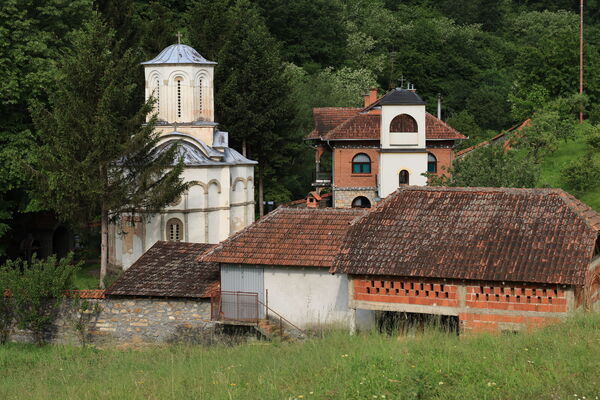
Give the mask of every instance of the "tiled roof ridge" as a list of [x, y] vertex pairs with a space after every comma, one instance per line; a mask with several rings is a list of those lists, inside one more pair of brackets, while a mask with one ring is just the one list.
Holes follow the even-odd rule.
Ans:
[[444, 186], [404, 186], [397, 189], [397, 191], [446, 191], [469, 192], [477, 192], [486, 193], [493, 192], [517, 194], [536, 193], [564, 193], [564, 190], [560, 188], [527, 188], [505, 187], [466, 187]]
[[558, 189], [557, 192], [558, 195], [563, 202], [578, 215], [580, 216], [585, 223], [600, 234], [600, 214], [591, 207], [585, 203], [581, 201], [571, 194], [561, 189]]
[[284, 208], [280, 207], [265, 215], [258, 220], [230, 236], [226, 239], [222, 241], [217, 244], [212, 248], [205, 252], [199, 255], [196, 259], [197, 262], [206, 262], [206, 258], [210, 257], [216, 250], [223, 248], [224, 245], [229, 243], [234, 240], [239, 236], [251, 229], [254, 229], [258, 224], [262, 224], [280, 213], [282, 209], [292, 209], [290, 208]]

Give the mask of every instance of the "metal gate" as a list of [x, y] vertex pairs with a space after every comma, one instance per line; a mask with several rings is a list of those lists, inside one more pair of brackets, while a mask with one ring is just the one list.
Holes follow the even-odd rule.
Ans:
[[252, 323], [257, 323], [260, 317], [258, 293], [221, 291], [219, 294], [212, 298], [211, 307], [212, 305], [212, 320]]
[[[221, 267], [221, 290], [225, 293], [229, 292], [254, 293], [258, 295], [258, 301], [264, 303], [264, 272], [263, 268], [249, 265], [229, 264], [223, 264]], [[264, 309], [260, 308], [259, 311], [259, 318], [264, 318]], [[241, 305], [242, 309], [245, 306]]]

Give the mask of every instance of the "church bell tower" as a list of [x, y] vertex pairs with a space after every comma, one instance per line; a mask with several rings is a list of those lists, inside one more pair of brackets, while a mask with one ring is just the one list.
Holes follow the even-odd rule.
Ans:
[[155, 111], [159, 120], [157, 130], [166, 133], [176, 131], [192, 135], [210, 146], [213, 140], [213, 129], [217, 125], [214, 120], [214, 68], [217, 63], [206, 59], [190, 46], [178, 43], [167, 47], [153, 59], [142, 63], [145, 74], [145, 96], [147, 100], [152, 95], [155, 99]]

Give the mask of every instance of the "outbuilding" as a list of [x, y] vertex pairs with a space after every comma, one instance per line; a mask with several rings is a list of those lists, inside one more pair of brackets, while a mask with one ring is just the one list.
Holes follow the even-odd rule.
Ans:
[[385, 199], [375, 210], [352, 222], [330, 272], [347, 276], [349, 283], [349, 308], [415, 315], [440, 315], [456, 319], [462, 332], [477, 331], [518, 331], [559, 321], [580, 309], [600, 309], [600, 214], [560, 189], [403, 187]]

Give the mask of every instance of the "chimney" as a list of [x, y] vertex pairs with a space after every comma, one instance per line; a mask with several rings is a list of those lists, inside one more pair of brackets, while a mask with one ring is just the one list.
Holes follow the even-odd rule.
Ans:
[[377, 101], [377, 97], [378, 97], [376, 88], [370, 88], [369, 93], [365, 95], [364, 96], [364, 107], [367, 107]]
[[414, 84], [410, 84], [410, 82], [407, 87], [408, 90], [412, 92], [416, 92], [416, 88], [415, 88]]
[[438, 93], [437, 100], [437, 118], [441, 120], [441, 98], [442, 98], [440, 93]]

